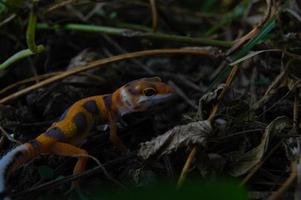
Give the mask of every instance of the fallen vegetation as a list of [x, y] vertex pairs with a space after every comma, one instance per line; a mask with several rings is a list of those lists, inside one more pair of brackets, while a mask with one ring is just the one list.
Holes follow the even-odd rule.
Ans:
[[[107, 1], [79, 0], [44, 1], [0, 0], [0, 128], [1, 134], [0, 145], [2, 155], [20, 143], [27, 142], [46, 130], [71, 104], [84, 97], [111, 93], [125, 83], [143, 77], [158, 76], [174, 88], [178, 98], [146, 113], [135, 113], [125, 116], [117, 132], [131, 152], [119, 152], [109, 143], [107, 126], [98, 126], [82, 145], [94, 159], [89, 160], [86, 171], [77, 175], [71, 175], [75, 159], [53, 156], [43, 156], [30, 162], [14, 173], [8, 183], [12, 197], [18, 199], [40, 199], [65, 198], [85, 200], [105, 198], [110, 199], [161, 198], [180, 199], [197, 195], [201, 198], [252, 199], [301, 199], [300, 189], [301, 179], [299, 129], [300, 83], [301, 5], [298, 0], [268, 0], [264, 1], [248, 0], [163, 1], [159, 0], [121, 0]], [[81, 189], [65, 194], [72, 180], [81, 179]], [[173, 193], [176, 187], [182, 189], [183, 193]], [[147, 185], [157, 185], [157, 188], [145, 189]], [[161, 187], [162, 182], [168, 183]]]

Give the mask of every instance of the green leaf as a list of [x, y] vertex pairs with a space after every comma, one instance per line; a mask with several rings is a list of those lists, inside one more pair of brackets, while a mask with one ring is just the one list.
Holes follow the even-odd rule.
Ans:
[[192, 183], [187, 184], [179, 189], [174, 186], [165, 184], [159, 184], [155, 186], [146, 187], [129, 189], [128, 191], [118, 192], [115, 191], [105, 195], [103, 192], [99, 193], [92, 198], [94, 199], [125, 200], [162, 200], [172, 199], [172, 200], [195, 199], [202, 199], [207, 200], [212, 199], [235, 200], [246, 200], [248, 199], [246, 190], [238, 185], [232, 181], [206, 182], [201, 182], [197, 181]]
[[236, 60], [247, 54], [254, 46], [266, 38], [269, 32], [275, 27], [276, 21], [275, 16], [273, 16], [264, 26], [258, 34], [250, 41], [238, 52], [232, 56], [232, 60]]
[[[276, 19], [274, 15], [263, 27], [257, 35], [245, 45], [242, 48], [242, 49], [232, 56], [231, 59], [234, 62], [244, 56], [257, 44], [261, 41], [265, 39], [270, 31], [274, 28], [276, 24]], [[211, 91], [213, 87], [214, 87], [221, 81], [226, 78], [228, 74], [232, 68], [232, 66], [230, 65], [228, 65], [221, 71], [213, 81], [208, 88], [208, 91]]]
[[281, 52], [281, 49], [266, 49], [268, 50], [255, 51], [251, 52], [248, 54], [244, 56], [229, 64], [229, 65], [233, 66], [251, 58], [262, 53], [267, 52]]

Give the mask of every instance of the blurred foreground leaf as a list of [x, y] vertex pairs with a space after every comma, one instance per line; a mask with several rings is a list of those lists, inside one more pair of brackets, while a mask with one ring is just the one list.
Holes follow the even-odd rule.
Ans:
[[232, 182], [220, 181], [222, 182], [196, 182], [188, 184], [179, 189], [176, 189], [175, 186], [167, 185], [158, 185], [150, 187], [139, 188], [135, 188], [130, 190], [126, 192], [119, 192], [109, 193], [104, 196], [104, 194], [99, 193], [92, 199], [101, 199], [118, 200], [122, 199], [124, 200], [128, 199], [133, 200], [155, 200], [163, 200], [170, 199], [175, 200], [196, 198], [200, 199], [209, 200], [221, 199], [226, 200], [247, 200], [247, 193], [245, 189]]

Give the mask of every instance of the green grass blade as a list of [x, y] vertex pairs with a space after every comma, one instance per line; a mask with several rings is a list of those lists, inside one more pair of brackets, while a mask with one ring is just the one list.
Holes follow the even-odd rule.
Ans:
[[238, 52], [234, 55], [233, 55], [231, 59], [234, 61], [244, 56], [257, 44], [261, 41], [265, 39], [270, 31], [274, 28], [276, 24], [276, 20], [275, 17], [272, 17], [263, 28], [259, 33], [258, 35], [257, 35], [250, 41]]
[[[275, 26], [276, 24], [276, 20], [274, 15], [264, 26], [258, 34], [251, 40], [246, 44], [244, 45], [242, 49], [232, 56], [231, 59], [233, 62], [239, 59], [247, 54], [254, 46], [260, 42], [265, 39], [270, 32]], [[212, 90], [213, 86], [214, 87], [220, 82], [227, 77], [228, 74], [232, 68], [232, 65], [227, 65], [216, 77], [213, 81], [208, 88], [207, 92]]]

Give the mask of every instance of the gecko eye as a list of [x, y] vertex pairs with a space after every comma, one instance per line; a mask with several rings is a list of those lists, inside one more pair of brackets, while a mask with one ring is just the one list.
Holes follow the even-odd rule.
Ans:
[[153, 88], [147, 88], [143, 90], [143, 94], [146, 96], [152, 96], [156, 94], [158, 92]]

